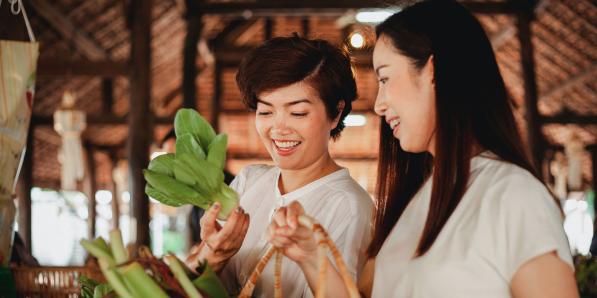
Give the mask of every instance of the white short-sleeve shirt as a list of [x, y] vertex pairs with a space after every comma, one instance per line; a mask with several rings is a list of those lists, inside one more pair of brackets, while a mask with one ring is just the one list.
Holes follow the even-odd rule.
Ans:
[[[231, 293], [238, 293], [269, 246], [266, 239], [267, 229], [275, 209], [286, 205], [295, 200], [300, 202], [307, 213], [318, 221], [327, 231], [341, 252], [349, 270], [355, 279], [365, 263], [365, 252], [370, 239], [373, 202], [368, 193], [351, 178], [347, 169], [342, 169], [323, 177], [287, 194], [281, 195], [277, 185], [280, 171], [277, 167], [261, 165], [253, 165], [244, 168], [230, 185], [240, 194], [240, 204], [250, 216], [250, 224], [247, 234], [239, 251], [228, 262], [222, 271], [221, 278]], [[282, 268], [282, 288], [284, 297], [313, 297], [312, 293], [300, 268], [291, 260], [284, 258]], [[265, 268], [255, 288], [254, 297], [274, 297], [274, 261], [272, 260]]]
[[573, 266], [568, 242], [563, 229], [561, 213], [545, 186], [527, 171], [510, 163], [499, 161], [495, 155], [487, 152], [472, 159], [469, 186], [461, 201], [446, 223], [430, 250], [423, 257], [413, 258], [427, 218], [432, 187], [431, 178], [426, 182], [412, 200], [382, 246], [376, 258], [372, 297], [511, 297], [510, 284], [513, 276], [522, 264], [536, 256], [553, 251], [564, 261]]

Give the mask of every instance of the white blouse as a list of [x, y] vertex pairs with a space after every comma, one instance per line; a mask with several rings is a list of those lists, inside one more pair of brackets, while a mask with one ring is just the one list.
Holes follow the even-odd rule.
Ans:
[[[230, 293], [238, 293], [269, 246], [266, 239], [267, 229], [275, 209], [286, 205], [295, 200], [300, 202], [307, 213], [321, 223], [335, 243], [342, 254], [349, 270], [355, 279], [365, 263], [365, 252], [370, 241], [371, 221], [373, 202], [369, 194], [350, 177], [347, 169], [341, 169], [282, 196], [277, 186], [280, 171], [277, 167], [261, 165], [252, 165], [244, 168], [230, 185], [240, 194], [240, 204], [250, 216], [250, 223], [248, 231], [240, 250], [232, 257], [224, 268], [221, 277]], [[301, 269], [291, 260], [284, 258], [282, 268], [282, 288], [284, 297], [313, 297]], [[254, 297], [274, 297], [274, 263], [273, 258], [265, 268], [255, 288]]]
[[431, 178], [426, 182], [409, 204], [381, 248], [376, 258], [372, 297], [511, 297], [510, 284], [513, 276], [522, 264], [536, 256], [553, 251], [564, 261], [573, 267], [569, 246], [562, 224], [562, 216], [556, 204], [544, 186], [526, 170], [510, 163], [499, 161], [495, 155], [487, 152], [472, 159], [469, 186], [461, 201], [429, 250], [421, 257], [413, 258], [425, 224], [429, 208], [432, 185]]

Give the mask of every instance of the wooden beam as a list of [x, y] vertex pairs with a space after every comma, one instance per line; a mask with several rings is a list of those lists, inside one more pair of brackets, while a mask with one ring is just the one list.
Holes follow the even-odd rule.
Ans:
[[257, 19], [255, 18], [248, 20], [242, 17], [231, 20], [218, 34], [214, 38], [209, 41], [210, 47], [219, 47], [223, 45], [233, 45], [237, 38], [240, 36], [248, 29], [256, 23]]
[[126, 61], [116, 61], [102, 60], [94, 61], [77, 59], [73, 60], [66, 60], [63, 58], [43, 58], [38, 61], [37, 70], [37, 76], [69, 76], [73, 75], [78, 76], [91, 76], [112, 77], [128, 75], [129, 73], [129, 63]]
[[192, 108], [196, 109], [197, 103], [197, 90], [196, 79], [198, 71], [197, 68], [197, 47], [203, 25], [201, 16], [193, 15], [186, 18], [186, 33], [183, 50], [183, 81], [182, 86], [183, 102], [182, 106], [185, 108]]
[[572, 88], [578, 85], [583, 83], [589, 79], [594, 79], [597, 74], [597, 61], [590, 66], [579, 73], [573, 76], [564, 82], [553, 88], [547, 91], [541, 96], [541, 100], [546, 100], [554, 98], [559, 98]]
[[591, 125], [597, 125], [597, 115], [582, 115], [563, 113], [552, 116], [545, 116], [541, 117], [541, 124], [568, 124]]
[[[112, 114], [101, 115], [92, 115], [87, 115], [87, 126], [100, 125], [129, 125], [128, 115], [120, 116]], [[32, 123], [41, 126], [53, 125], [53, 116], [33, 116]], [[173, 124], [174, 117], [159, 117], [150, 115], [148, 117], [152, 123], [166, 125]]]
[[533, 45], [531, 39], [531, 14], [522, 12], [517, 15], [516, 22], [519, 42], [523, 76], [524, 87], [525, 107], [526, 114], [525, 117], [527, 129], [527, 141], [535, 169], [540, 171], [544, 153], [544, 142], [541, 130], [541, 126], [537, 103], [538, 99]]
[[150, 100], [151, 96], [151, 20], [152, 0], [131, 0], [131, 63], [130, 90], [131, 96], [130, 100], [129, 127], [129, 136], [127, 146], [129, 165], [129, 182], [132, 201], [132, 213], [136, 228], [135, 233], [136, 245], [150, 245], [149, 224], [149, 201], [144, 191], [145, 185], [142, 169], [146, 168], [149, 162], [149, 149], [153, 134], [153, 126], [151, 122]]
[[[495, 51], [499, 50], [505, 43], [516, 35], [516, 27], [514, 23], [508, 26], [504, 26], [502, 30], [490, 36], [490, 40], [493, 47]], [[545, 10], [550, 0], [539, 0], [533, 9], [535, 16]]]
[[84, 157], [85, 155], [85, 175], [83, 185], [83, 189], [88, 198], [88, 217], [87, 221], [88, 229], [88, 239], [94, 239], [96, 231], [96, 202], [95, 195], [97, 190], [96, 179], [96, 168], [94, 158], [94, 150], [89, 144], [85, 144], [84, 149], [85, 147]]
[[34, 153], [34, 134], [35, 126], [31, 124], [28, 131], [26, 150], [19, 176], [19, 180], [17, 186], [18, 214], [18, 230], [20, 235], [23, 240], [28, 251], [31, 252], [32, 245], [31, 218], [32, 213], [31, 208], [31, 190], [33, 186], [33, 173], [34, 161], [33, 157]]
[[[219, 60], [221, 67], [237, 67], [240, 63], [242, 59], [247, 53], [253, 49], [253, 47], [237, 47], [223, 46], [214, 49], [214, 54], [218, 62]], [[354, 50], [350, 54], [354, 61], [355, 66], [360, 67], [364, 67], [368, 68], [372, 67], [372, 54], [370, 51], [362, 50]]]
[[107, 52], [94, 40], [81, 30], [74, 24], [68, 20], [68, 16], [59, 11], [59, 10], [46, 0], [31, 0], [29, 2], [38, 15], [42, 16], [55, 30], [62, 35], [65, 40], [72, 41], [85, 57], [94, 60], [107, 59], [109, 56]]
[[[388, 7], [387, 1], [371, 0], [320, 1], [318, 0], [289, 0], [285, 1], [269, 0], [238, 2], [215, 2], [199, 1], [190, 1], [189, 7], [189, 13], [201, 12], [203, 14], [235, 15], [241, 16], [249, 10], [253, 16], [264, 16], [285, 15], [290, 14], [294, 15], [314, 14], [326, 14], [335, 13], [342, 14], [351, 9], [383, 8]], [[470, 1], [459, 1], [465, 6], [474, 13], [485, 14], [512, 14], [521, 10], [521, 4], [517, 1], [490, 1], [486, 2]]]

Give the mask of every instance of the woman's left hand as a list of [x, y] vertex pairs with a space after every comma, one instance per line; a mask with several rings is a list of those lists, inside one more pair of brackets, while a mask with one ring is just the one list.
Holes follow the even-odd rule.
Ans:
[[285, 256], [296, 262], [300, 267], [311, 266], [317, 266], [317, 240], [313, 231], [299, 224], [298, 217], [306, 213], [300, 203], [294, 201], [288, 206], [279, 208], [274, 215], [273, 219], [268, 229], [268, 241], [277, 248], [281, 248]]

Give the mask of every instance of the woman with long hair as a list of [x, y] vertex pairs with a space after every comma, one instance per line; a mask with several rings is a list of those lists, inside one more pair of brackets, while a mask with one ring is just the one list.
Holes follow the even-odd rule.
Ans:
[[[409, 7], [387, 19], [376, 28], [377, 40], [373, 54], [373, 65], [380, 83], [374, 111], [382, 117], [379, 163], [377, 207], [372, 241], [368, 250], [369, 259], [359, 284], [364, 296], [383, 297], [574, 297], [578, 296], [573, 273], [573, 266], [568, 244], [562, 225], [562, 215], [556, 199], [551, 195], [527, 156], [513, 116], [513, 110], [490, 43], [479, 21], [461, 5], [454, 1], [425, 1]], [[299, 202], [277, 211], [269, 230], [270, 243], [283, 249], [287, 256], [298, 263], [312, 286], [317, 283], [317, 245], [311, 232], [297, 225], [297, 217], [305, 212]], [[341, 297], [342, 280], [334, 270], [327, 278], [328, 296]]]

